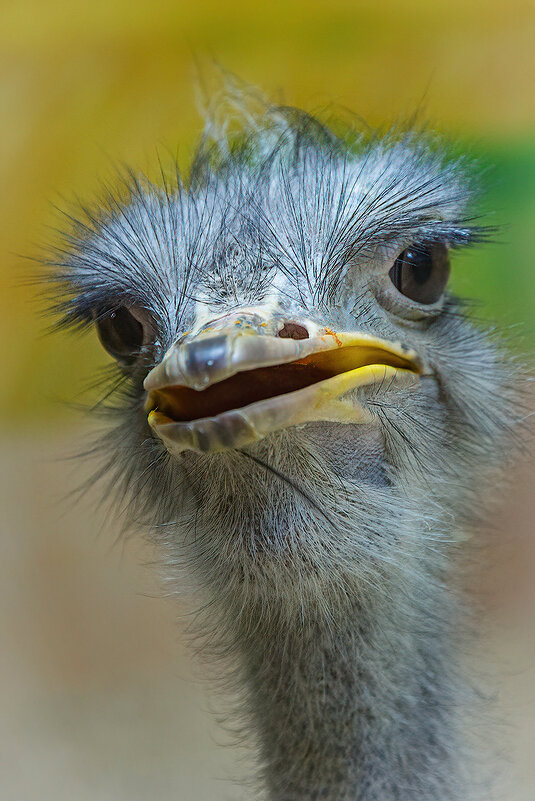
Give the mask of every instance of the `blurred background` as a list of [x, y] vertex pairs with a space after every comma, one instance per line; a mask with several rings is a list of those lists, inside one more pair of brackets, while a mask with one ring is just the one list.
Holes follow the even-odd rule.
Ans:
[[[507, 224], [498, 243], [454, 257], [453, 283], [459, 294], [480, 299], [477, 316], [494, 322], [510, 340], [509, 346], [532, 366], [535, 331], [535, 5], [528, 1], [384, 0], [291, 0], [262, 4], [229, 1], [131, 0], [16, 0], [0, 3], [0, 95], [2, 102], [0, 142], [0, 285], [2, 360], [0, 478], [0, 797], [20, 801], [180, 799], [194, 801], [241, 798], [233, 782], [247, 771], [233, 750], [220, 747], [223, 735], [209, 714], [210, 697], [182, 639], [180, 609], [164, 596], [152, 563], [156, 557], [138, 539], [118, 540], [119, 526], [97, 508], [98, 491], [76, 503], [68, 496], [88, 467], [67, 458], [81, 447], [92, 422], [66, 404], [87, 402], [96, 370], [107, 362], [94, 336], [47, 335], [42, 299], [30, 281], [42, 243], [54, 242], [58, 206], [69, 209], [75, 195], [90, 200], [121, 162], [154, 173], [158, 151], [176, 153], [186, 167], [201, 127], [195, 99], [196, 62], [215, 60], [276, 99], [319, 112], [332, 104], [353, 110], [371, 126], [392, 122], [419, 109], [432, 126], [480, 162], [488, 190], [482, 202], [486, 223]], [[488, 542], [470, 576], [471, 591], [485, 609], [475, 663], [496, 690], [503, 764], [495, 798], [510, 801], [535, 801], [535, 694], [535, 472], [527, 450], [518, 459], [507, 496], [480, 535]]]

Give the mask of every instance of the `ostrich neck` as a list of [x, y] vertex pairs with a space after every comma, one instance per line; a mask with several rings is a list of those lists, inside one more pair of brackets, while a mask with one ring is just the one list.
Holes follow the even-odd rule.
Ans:
[[[236, 643], [245, 673], [249, 706], [258, 735], [264, 775], [270, 801], [433, 801], [457, 798], [455, 761], [456, 735], [452, 709], [456, 706], [456, 684], [450, 672], [447, 627], [435, 608], [427, 609], [427, 621], [419, 602], [411, 605], [411, 595], [418, 599], [418, 587], [402, 587], [394, 581], [374, 590], [365, 602], [340, 600], [337, 614], [332, 614], [333, 602], [305, 601], [289, 615], [287, 600], [249, 598], [249, 610], [257, 625]], [[395, 598], [405, 603], [400, 610]], [[445, 602], [438, 596], [436, 605]]]

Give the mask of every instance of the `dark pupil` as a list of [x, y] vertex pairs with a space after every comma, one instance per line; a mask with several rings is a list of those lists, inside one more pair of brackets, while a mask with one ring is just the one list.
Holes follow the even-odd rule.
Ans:
[[409, 249], [404, 252], [403, 261], [408, 265], [411, 272], [412, 279], [416, 284], [421, 285], [425, 283], [429, 280], [433, 266], [431, 254], [427, 252], [421, 252]]
[[101, 342], [111, 355], [126, 363], [132, 363], [136, 358], [143, 343], [143, 328], [140, 322], [124, 306], [112, 311], [101, 315], [97, 321], [98, 332]]

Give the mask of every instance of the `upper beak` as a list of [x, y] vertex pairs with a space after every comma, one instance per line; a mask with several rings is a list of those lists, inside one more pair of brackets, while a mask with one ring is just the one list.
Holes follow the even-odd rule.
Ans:
[[204, 452], [240, 448], [282, 428], [315, 420], [361, 423], [371, 421], [371, 415], [364, 407], [341, 397], [356, 388], [404, 376], [415, 377], [421, 373], [421, 363], [416, 353], [400, 344], [377, 338], [369, 334], [350, 332], [335, 333], [328, 329], [312, 329], [315, 335], [305, 339], [284, 338], [264, 333], [257, 327], [240, 325], [234, 320], [232, 324], [225, 323], [205, 329], [195, 336], [184, 337], [168, 351], [163, 360], [146, 376], [148, 422], [171, 453], [191, 449]]

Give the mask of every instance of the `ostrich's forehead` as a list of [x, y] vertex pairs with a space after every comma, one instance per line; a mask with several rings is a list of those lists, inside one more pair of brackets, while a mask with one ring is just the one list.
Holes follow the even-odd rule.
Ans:
[[87, 226], [70, 259], [70, 280], [88, 294], [87, 304], [101, 301], [141, 303], [160, 317], [189, 315], [198, 301], [226, 308], [250, 304], [275, 295], [283, 308], [323, 306], [335, 299], [350, 265], [369, 265], [378, 254], [394, 252], [418, 238], [457, 238], [468, 233], [462, 228], [464, 211], [471, 192], [460, 164], [446, 160], [441, 152], [433, 150], [412, 135], [395, 142], [379, 141], [356, 152], [310, 141], [260, 146], [253, 152], [237, 150], [211, 163], [208, 158], [186, 187], [180, 180], [172, 191], [136, 179], [128, 185], [127, 200], [112, 202], [112, 212], [92, 220], [88, 236]]

